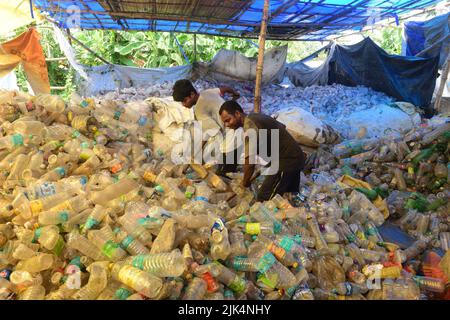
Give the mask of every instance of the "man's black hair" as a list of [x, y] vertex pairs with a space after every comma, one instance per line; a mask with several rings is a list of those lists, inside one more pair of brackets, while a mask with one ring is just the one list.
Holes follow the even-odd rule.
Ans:
[[191, 95], [192, 92], [197, 93], [196, 89], [195, 89], [190, 80], [186, 79], [184, 79], [176, 81], [173, 87], [173, 97], [174, 101], [181, 102], [187, 97]]
[[235, 114], [236, 110], [237, 111], [241, 113], [245, 113], [244, 112], [242, 108], [237, 102], [233, 100], [230, 100], [223, 103], [219, 111], [219, 115], [221, 115], [223, 111], [225, 111], [230, 114]]

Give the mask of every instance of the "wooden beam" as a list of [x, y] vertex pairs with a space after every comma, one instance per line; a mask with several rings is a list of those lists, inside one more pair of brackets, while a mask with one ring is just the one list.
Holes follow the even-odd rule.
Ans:
[[59, 61], [63, 61], [67, 60], [67, 57], [57, 57], [53, 58], [46, 58], [46, 62], [52, 62]]
[[264, 57], [265, 43], [267, 27], [267, 23], [269, 14], [270, 0], [265, 0], [264, 3], [263, 13], [263, 17], [261, 23], [261, 27], [259, 41], [259, 48], [257, 64], [256, 69], [256, 82], [255, 87], [254, 108], [254, 112], [257, 113], [261, 112], [261, 86], [263, 70]]
[[194, 34], [194, 62], [197, 61], [197, 34]]

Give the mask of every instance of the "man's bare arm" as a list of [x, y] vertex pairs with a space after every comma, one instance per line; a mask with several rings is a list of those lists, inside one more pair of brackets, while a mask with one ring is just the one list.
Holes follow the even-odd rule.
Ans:
[[244, 169], [243, 167], [244, 174], [242, 184], [242, 186], [246, 188], [250, 186], [251, 184], [251, 179], [253, 175], [255, 167], [255, 165], [253, 164], [249, 164], [249, 158], [246, 158], [245, 160]]
[[239, 98], [240, 96], [239, 92], [238, 92], [232, 88], [227, 86], [223, 86], [219, 88], [221, 96], [223, 96], [227, 93], [231, 94], [235, 100]]

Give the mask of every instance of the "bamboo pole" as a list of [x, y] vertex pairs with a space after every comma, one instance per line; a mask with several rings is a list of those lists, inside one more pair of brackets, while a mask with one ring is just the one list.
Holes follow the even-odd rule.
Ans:
[[198, 61], [197, 60], [197, 36], [198, 35], [194, 34], [194, 62]]
[[439, 114], [440, 110], [440, 106], [444, 89], [445, 86], [448, 78], [450, 63], [450, 53], [447, 58], [447, 60], [444, 66], [441, 80], [439, 88], [437, 94], [435, 104], [435, 109]]
[[268, 17], [269, 13], [270, 0], [265, 0], [264, 3], [263, 14], [263, 18], [261, 22], [261, 27], [259, 41], [259, 48], [257, 64], [256, 69], [256, 81], [255, 88], [254, 109], [254, 113], [261, 113], [261, 86], [263, 69], [264, 57], [265, 43]]

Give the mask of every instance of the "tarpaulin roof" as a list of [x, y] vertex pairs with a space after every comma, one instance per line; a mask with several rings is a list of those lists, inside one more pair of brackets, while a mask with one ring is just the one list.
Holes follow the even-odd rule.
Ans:
[[[33, 4], [39, 9], [48, 13], [64, 28], [78, 27], [89, 29], [142, 30], [193, 33], [254, 38], [258, 37], [262, 15], [264, 0], [99, 0], [33, 0]], [[364, 26], [390, 17], [397, 19], [401, 15], [417, 9], [423, 9], [442, 1], [439, 0], [277, 0], [271, 0], [269, 22], [267, 32], [267, 39], [304, 40], [325, 40], [347, 30], [361, 30]]]

